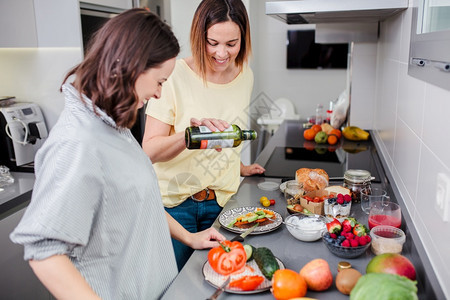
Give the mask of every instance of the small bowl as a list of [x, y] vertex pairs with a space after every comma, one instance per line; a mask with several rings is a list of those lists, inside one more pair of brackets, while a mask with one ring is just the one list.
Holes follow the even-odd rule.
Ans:
[[385, 253], [395, 253], [400, 254], [402, 251], [403, 245], [405, 242], [406, 238], [405, 234], [402, 230], [392, 226], [386, 225], [380, 225], [375, 227], [370, 231], [370, 235], [372, 240], [372, 245], [371, 249], [374, 254], [377, 255]]
[[308, 242], [317, 240], [321, 238], [322, 234], [326, 231], [326, 224], [327, 220], [323, 216], [314, 214], [308, 215], [301, 213], [297, 213], [291, 215], [286, 218], [284, 222], [288, 230], [295, 238], [299, 240]]
[[337, 245], [332, 242], [327, 241], [323, 235], [322, 239], [324, 243], [329, 250], [330, 252], [339, 257], [344, 258], [355, 258], [360, 256], [365, 253], [368, 248], [370, 247], [371, 243], [371, 242], [363, 246], [353, 247], [345, 247], [338, 245]]

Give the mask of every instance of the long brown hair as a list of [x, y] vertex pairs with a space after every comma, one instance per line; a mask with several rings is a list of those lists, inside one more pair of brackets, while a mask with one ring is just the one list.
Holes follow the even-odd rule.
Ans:
[[207, 30], [212, 26], [218, 23], [229, 21], [236, 23], [239, 26], [241, 35], [241, 47], [238, 55], [235, 61], [236, 66], [242, 70], [243, 65], [248, 62], [248, 59], [251, 53], [251, 41], [249, 20], [245, 6], [241, 0], [203, 0], [198, 6], [193, 18], [190, 35], [191, 50], [195, 64], [199, 68], [200, 76], [206, 81], [207, 58], [206, 49]]
[[156, 67], [168, 60], [177, 56], [180, 50], [178, 42], [169, 26], [162, 21], [159, 17], [145, 9], [130, 9], [109, 20], [93, 37], [83, 61], [68, 72], [63, 82], [64, 84], [72, 74], [76, 76], [73, 84], [78, 91], [92, 100], [93, 105], [98, 107], [107, 113], [116, 123], [118, 127], [131, 128], [136, 121], [137, 113], [138, 98], [135, 89], [135, 83], [139, 75], [143, 73], [150, 68]]

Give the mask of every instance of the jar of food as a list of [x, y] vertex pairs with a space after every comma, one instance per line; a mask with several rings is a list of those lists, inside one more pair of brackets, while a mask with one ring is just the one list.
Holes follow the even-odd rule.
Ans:
[[338, 272], [345, 269], [349, 269], [353, 266], [348, 262], [344, 261], [342, 261], [338, 263]]
[[348, 169], [344, 174], [344, 182], [343, 186], [350, 189], [353, 202], [360, 202], [360, 193], [363, 188], [370, 187], [371, 183], [371, 173], [365, 170], [352, 169]]

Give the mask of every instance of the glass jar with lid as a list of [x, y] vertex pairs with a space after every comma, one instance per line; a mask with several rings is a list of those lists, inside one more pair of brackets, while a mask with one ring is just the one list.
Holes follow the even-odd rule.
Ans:
[[360, 202], [360, 193], [363, 188], [370, 187], [371, 183], [371, 175], [369, 171], [366, 170], [350, 169], [344, 173], [344, 182], [343, 186], [351, 190], [352, 202]]

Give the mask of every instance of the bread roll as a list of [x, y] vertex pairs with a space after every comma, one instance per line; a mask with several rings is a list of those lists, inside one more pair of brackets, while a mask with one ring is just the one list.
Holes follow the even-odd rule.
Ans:
[[350, 189], [346, 188], [342, 186], [339, 186], [335, 185], [333, 186], [329, 186], [325, 188], [325, 190], [336, 195], [340, 194], [345, 195], [351, 195], [351, 193]]
[[303, 189], [308, 192], [323, 189], [328, 186], [328, 182], [329, 178], [327, 173], [322, 169], [317, 169], [301, 168], [296, 171], [296, 179], [299, 183], [303, 184]]

